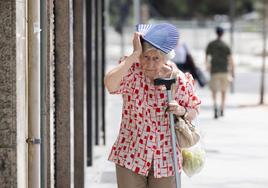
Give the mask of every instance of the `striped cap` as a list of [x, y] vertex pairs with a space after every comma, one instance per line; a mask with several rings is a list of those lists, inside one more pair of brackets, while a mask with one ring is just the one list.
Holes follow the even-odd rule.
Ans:
[[160, 23], [162, 24], [157, 24], [153, 25], [149, 24], [139, 24], [136, 26], [136, 30], [141, 33], [142, 33], [142, 39], [151, 44], [151, 45], [167, 54], [176, 47], [179, 36], [179, 34], [176, 27], [173, 25], [166, 23]]

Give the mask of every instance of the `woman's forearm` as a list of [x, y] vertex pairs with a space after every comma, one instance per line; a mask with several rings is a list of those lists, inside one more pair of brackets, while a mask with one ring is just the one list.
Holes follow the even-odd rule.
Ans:
[[170, 102], [169, 102], [167, 110], [169, 113], [173, 113], [177, 118], [182, 117], [190, 121], [191, 121], [196, 118], [197, 114], [198, 115], [199, 110], [198, 106], [197, 108], [185, 107], [181, 105], [179, 105], [177, 101], [173, 100]]
[[139, 55], [134, 53], [128, 57], [123, 60], [120, 64], [106, 74], [104, 78], [104, 83], [110, 93], [115, 91], [120, 87], [120, 83], [124, 76], [126, 76], [126, 75], [133, 64], [133, 63], [138, 61]]

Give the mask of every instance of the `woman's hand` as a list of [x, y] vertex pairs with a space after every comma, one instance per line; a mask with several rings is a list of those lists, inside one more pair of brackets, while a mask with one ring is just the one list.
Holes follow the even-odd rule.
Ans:
[[138, 57], [142, 54], [142, 50], [141, 39], [140, 41], [141, 34], [139, 32], [135, 32], [134, 34], [133, 41], [133, 54], [134, 54]]
[[120, 84], [122, 80], [123, 77], [127, 75], [128, 71], [135, 62], [139, 62], [139, 59], [142, 52], [142, 48], [140, 40], [140, 33], [136, 32], [135, 34], [134, 32], [133, 45], [134, 50], [133, 52], [130, 56], [126, 57], [125, 58], [121, 60], [120, 64], [118, 65], [106, 74], [104, 80], [105, 85], [110, 93], [112, 93], [119, 89], [120, 88]]
[[157, 77], [160, 78], [169, 78], [171, 75], [173, 68], [169, 65], [166, 63], [164, 64], [163, 65], [160, 70]]
[[169, 103], [168, 102], [168, 106], [166, 111], [170, 113], [172, 113], [177, 116], [181, 116], [185, 115], [186, 111], [185, 107], [182, 106], [177, 103], [177, 101], [173, 100]]

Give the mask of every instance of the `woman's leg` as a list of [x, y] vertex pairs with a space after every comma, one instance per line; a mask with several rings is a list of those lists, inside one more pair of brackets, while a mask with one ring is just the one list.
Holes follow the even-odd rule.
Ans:
[[155, 178], [153, 173], [153, 169], [151, 169], [148, 176], [148, 188], [176, 188], [176, 183], [175, 176], [166, 177], [160, 178]]
[[140, 175], [128, 169], [118, 165], [116, 165], [116, 170], [117, 182], [118, 188], [147, 188], [147, 177], [145, 176]]

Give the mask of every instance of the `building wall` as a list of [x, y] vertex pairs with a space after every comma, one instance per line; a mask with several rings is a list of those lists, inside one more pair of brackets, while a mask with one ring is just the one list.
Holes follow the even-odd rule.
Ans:
[[[83, 13], [86, 0], [75, 1], [74, 5], [68, 0], [59, 1], [49, 0], [42, 11], [47, 11], [45, 21], [46, 33], [44, 37], [46, 48], [42, 53], [46, 56], [44, 70], [45, 78], [45, 92], [46, 104], [42, 114], [47, 128], [42, 139], [44, 149], [43, 174], [45, 187], [83, 187], [84, 181], [86, 151], [85, 140], [81, 135], [91, 141], [87, 148], [90, 153], [90, 163], [92, 163], [92, 145], [104, 143], [105, 132], [104, 127], [104, 105], [103, 101], [104, 97], [103, 88], [104, 50], [102, 6], [104, 1], [97, 3], [97, 0], [89, 1], [91, 7], [87, 11], [87, 16]], [[29, 27], [27, 20], [27, 3], [32, 2], [28, 0], [0, 0], [0, 126], [0, 188], [24, 188], [28, 187], [28, 166], [28, 148], [26, 142], [28, 135], [28, 97], [29, 93], [28, 78], [28, 45], [27, 34]], [[85, 40], [85, 26], [87, 26], [88, 36], [90, 40]], [[85, 126], [91, 131], [87, 136]], [[91, 97], [90, 93], [94, 93], [95, 97]], [[98, 131], [93, 131], [94, 126]], [[97, 12], [91, 12], [97, 8]], [[87, 62], [83, 57], [87, 56]], [[92, 106], [93, 101], [97, 101]], [[94, 137], [95, 143], [92, 143]]]
[[16, 114], [16, 63], [16, 16], [15, 1], [9, 0], [0, 0], [0, 56], [0, 184], [2, 188], [11, 188], [17, 186], [17, 171], [16, 158], [17, 154], [16, 149]]

